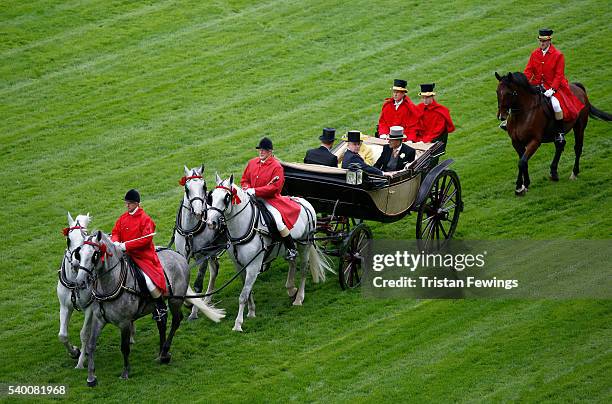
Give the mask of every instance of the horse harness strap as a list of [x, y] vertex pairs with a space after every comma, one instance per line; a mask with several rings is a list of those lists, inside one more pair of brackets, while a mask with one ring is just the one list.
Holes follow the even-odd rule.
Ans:
[[82, 306], [78, 304], [77, 299], [80, 298], [79, 293], [79, 289], [76, 283], [68, 280], [65, 272], [66, 268], [66, 258], [70, 256], [65, 254], [70, 250], [66, 249], [64, 256], [62, 260], [58, 274], [59, 281], [66, 289], [70, 290], [71, 296], [71, 302], [73, 307], [76, 311], [80, 311], [88, 307], [92, 304], [94, 299], [92, 294], [90, 294], [88, 301]]

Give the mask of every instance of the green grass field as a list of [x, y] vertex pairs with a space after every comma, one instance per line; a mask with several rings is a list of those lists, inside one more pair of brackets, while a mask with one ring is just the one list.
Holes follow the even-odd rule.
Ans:
[[[117, 329], [107, 326], [99, 342], [97, 361], [98, 388], [86, 388], [86, 371], [76, 369], [58, 339], [57, 268], [66, 242], [59, 231], [66, 226], [66, 213], [92, 213], [92, 226], [109, 232], [123, 208], [122, 196], [131, 186], [140, 189], [144, 207], [158, 225], [157, 244], [168, 243], [173, 224], [183, 167], [206, 164], [207, 179], [241, 173], [260, 136], [271, 136], [279, 159], [298, 161], [315, 144], [323, 126], [372, 132], [393, 78], [407, 78], [414, 102], [421, 82], [435, 82], [439, 101], [449, 107], [458, 130], [450, 135], [447, 153], [462, 181], [465, 208], [455, 237], [468, 240], [509, 239], [612, 239], [612, 140], [610, 123], [589, 121], [579, 179], [569, 182], [574, 145], [571, 135], [559, 167], [561, 182], [553, 183], [546, 178], [554, 146], [545, 144], [530, 161], [531, 189], [524, 199], [513, 196], [517, 160], [507, 135], [497, 128], [494, 72], [522, 71], [541, 27], [555, 28], [555, 44], [565, 53], [567, 78], [584, 83], [594, 106], [612, 113], [612, 24], [612, 9], [607, 1], [357, 1], [345, 2], [278, 0], [260, 2], [238, 1], [6, 1], [0, 3], [0, 205], [0, 356], [0, 384], [66, 384], [69, 399], [183, 401], [340, 401], [344, 402], [537, 401], [611, 401], [611, 304], [609, 300], [367, 300], [358, 292], [342, 292], [334, 279], [319, 285], [308, 284], [304, 307], [291, 308], [283, 287], [287, 264], [279, 261], [255, 283], [258, 318], [245, 320], [243, 335], [231, 332], [240, 286], [234, 283], [219, 296], [229, 315], [220, 325], [204, 320], [183, 324], [172, 347], [173, 361], [168, 367], [156, 364], [157, 329], [150, 316], [138, 321], [130, 381], [119, 380], [122, 363]], [[414, 216], [393, 224], [371, 223], [376, 238], [414, 238]], [[76, 313], [70, 327], [73, 343], [77, 342], [82, 316]], [[234, 270], [224, 257], [219, 281], [227, 280]]]

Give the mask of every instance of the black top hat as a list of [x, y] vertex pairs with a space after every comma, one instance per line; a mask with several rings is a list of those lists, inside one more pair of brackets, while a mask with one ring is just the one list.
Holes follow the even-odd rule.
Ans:
[[407, 81], [399, 79], [395, 79], [394, 82], [392, 89], [393, 90], [398, 91], [402, 91], [407, 92], [406, 86], [407, 88]]
[[140, 203], [140, 195], [138, 191], [134, 189], [130, 189], [126, 194], [124, 198], [125, 201], [130, 202], [135, 202]]
[[350, 142], [361, 142], [361, 132], [356, 130], [352, 130], [347, 132], [347, 141]]
[[435, 87], [435, 83], [430, 83], [432, 84], [420, 84], [421, 89], [421, 93], [420, 91], [419, 96], [435, 96], [435, 92], [433, 91]]
[[538, 39], [543, 41], [545, 40], [549, 40], [552, 38], [553, 30], [551, 29], [545, 28], [539, 30], [539, 34]]
[[326, 142], [333, 142], [335, 139], [335, 128], [323, 128], [323, 130], [322, 134], [319, 138], [321, 141]]
[[265, 137], [261, 139], [257, 147], [255, 148], [258, 149], [269, 150], [269, 151], [273, 150], [273, 146], [272, 142], [269, 138]]

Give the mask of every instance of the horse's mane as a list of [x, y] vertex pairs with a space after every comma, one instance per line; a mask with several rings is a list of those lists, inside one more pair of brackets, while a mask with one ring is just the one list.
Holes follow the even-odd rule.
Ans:
[[537, 94], [538, 92], [535, 87], [530, 84], [526, 76], [523, 72], [515, 72], [508, 74], [509, 81], [513, 82], [521, 88], [532, 94]]

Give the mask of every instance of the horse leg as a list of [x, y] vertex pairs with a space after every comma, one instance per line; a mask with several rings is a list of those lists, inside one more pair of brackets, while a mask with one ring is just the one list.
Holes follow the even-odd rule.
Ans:
[[135, 327], [135, 323], [132, 321], [130, 324], [130, 342], [131, 344], [135, 344], [135, 334], [136, 330]]
[[163, 360], [162, 355], [164, 345], [166, 341], [167, 318], [167, 317], [168, 316], [164, 316], [163, 318], [156, 322], [158, 330], [160, 343], [159, 348], [159, 354], [158, 358], [161, 362]]
[[530, 179], [528, 169], [528, 161], [532, 155], [533, 156], [540, 145], [540, 142], [535, 138], [529, 142], [525, 148], [525, 152], [519, 161], [519, 167], [522, 169], [524, 186], [521, 194], [515, 191], [516, 194], [522, 196], [527, 192], [530, 185]]
[[[209, 262], [210, 264], [210, 276], [207, 290], [205, 294], [209, 294], [214, 291], [216, 279], [219, 271], [219, 263], [217, 258], [211, 258]], [[204, 297], [204, 301], [207, 305], [212, 300], [212, 296], [211, 295]]]
[[525, 147], [518, 141], [512, 140], [512, 144], [519, 157], [518, 170], [517, 178], [516, 183], [515, 193], [518, 197], [524, 195], [525, 191], [523, 175], [523, 167], [524, 167], [521, 163], [522, 158], [525, 152]]
[[103, 321], [96, 316], [92, 316], [92, 320], [91, 329], [89, 340], [87, 345], [88, 367], [88, 371], [87, 384], [89, 387], [93, 387], [97, 385], [97, 379], [95, 375], [95, 365], [94, 356], [98, 338], [101, 332], [105, 325]]
[[563, 152], [566, 143], [565, 139], [557, 141], [554, 142], [555, 148], [555, 154], [550, 167], [550, 179], [555, 182], [559, 180], [558, 171], [558, 163]]
[[295, 286], [296, 263], [294, 260], [289, 261], [289, 269], [285, 286], [287, 291], [288, 296], [293, 300], [296, 298], [298, 290]]
[[123, 379], [128, 379], [129, 375], [130, 367], [129, 363], [130, 345], [130, 340], [131, 328], [129, 324], [121, 328], [121, 350], [123, 355], [124, 363], [124, 367], [120, 377]]
[[79, 355], [77, 364], [75, 368], [78, 369], [83, 369], [84, 365], [86, 349], [86, 345], [89, 338], [91, 326], [92, 314], [93, 312], [90, 305], [87, 309], [83, 310], [84, 315], [84, 319], [82, 327], [80, 333], [81, 346], [82, 346], [80, 355]]
[[198, 271], [198, 273], [194, 282], [194, 286], [193, 288], [196, 293], [200, 293], [202, 291], [203, 287], [203, 282], [206, 272], [208, 265], [208, 261], [210, 260], [206, 259], [208, 260], [204, 260], [200, 267]]
[[252, 290], [251, 291], [250, 295], [249, 293], [248, 306], [248, 311], [247, 316], [248, 318], [252, 318], [256, 317], [255, 309], [254, 294]]
[[69, 338], [68, 326], [73, 310], [72, 306], [64, 305], [60, 299], [60, 326], [58, 336], [59, 340], [63, 343], [72, 359], [77, 359], [81, 354], [77, 346], [71, 345]]
[[588, 116], [583, 119], [579, 118], [574, 127], [574, 133], [575, 143], [574, 147], [575, 155], [575, 160], [573, 168], [572, 173], [569, 178], [571, 180], [576, 180], [580, 170], [579, 165], [583, 147], [584, 135], [588, 118]]
[[247, 272], [243, 288], [239, 297], [239, 308], [238, 312], [233, 329], [233, 331], [238, 331], [242, 332], [242, 325], [244, 321], [244, 309], [250, 294], [255, 281], [258, 275], [258, 270], [262, 265], [255, 265], [252, 262], [246, 270]]
[[[301, 306], [303, 303], [305, 295], [305, 290], [306, 276], [307, 270], [309, 263], [309, 256], [308, 252], [309, 246], [305, 247], [306, 246], [300, 244], [298, 248], [301, 249], [299, 253], [301, 257], [301, 277], [299, 289], [293, 303], [294, 306]], [[292, 262], [295, 268], [295, 261]]]
[[174, 299], [170, 298], [168, 302], [169, 307], [172, 314], [172, 319], [171, 328], [167, 338], [164, 344], [160, 358], [161, 363], [165, 364], [169, 363], [171, 359], [171, 355], [169, 351], [175, 332], [179, 328], [180, 324], [183, 319], [183, 314], [181, 310], [181, 306], [183, 302], [181, 299]]

